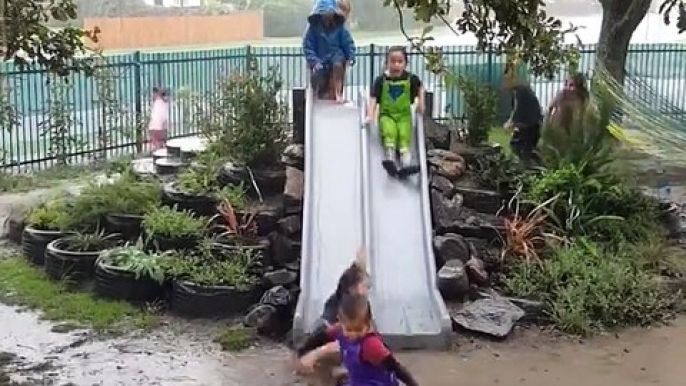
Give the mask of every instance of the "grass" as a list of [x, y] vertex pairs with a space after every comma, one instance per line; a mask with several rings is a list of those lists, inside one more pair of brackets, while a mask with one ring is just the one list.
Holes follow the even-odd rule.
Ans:
[[51, 281], [43, 272], [32, 266], [22, 258], [16, 257], [0, 258], [0, 299], [4, 301], [25, 306], [40, 311], [46, 319], [55, 321], [75, 323], [95, 330], [120, 332], [130, 329], [149, 329], [158, 325], [159, 321], [156, 314], [135, 307], [123, 301], [114, 301], [99, 299], [86, 292], [76, 292], [70, 291], [61, 283]]
[[252, 329], [240, 326], [230, 326], [221, 330], [214, 340], [215, 343], [219, 344], [224, 351], [237, 352], [250, 348], [257, 340], [257, 333]]
[[506, 154], [511, 154], [510, 141], [511, 135], [502, 127], [493, 127], [489, 133], [488, 141], [493, 144], [497, 144], [502, 147]]

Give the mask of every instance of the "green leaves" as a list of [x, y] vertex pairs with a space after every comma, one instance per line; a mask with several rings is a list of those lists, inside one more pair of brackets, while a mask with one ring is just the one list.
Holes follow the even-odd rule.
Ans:
[[12, 60], [21, 68], [36, 64], [44, 66], [51, 72], [64, 76], [73, 71], [83, 70], [90, 74], [93, 72], [94, 58], [86, 56], [88, 51], [85, 42], [91, 41], [96, 42], [100, 30], [88, 31], [68, 25], [56, 28], [49, 23], [59, 22], [65, 24], [76, 19], [77, 11], [75, 3], [71, 0], [56, 0], [48, 2], [32, 0], [7, 0], [5, 14], [6, 49], [4, 53], [6, 60]]
[[[547, 15], [543, 2], [539, 0], [479, 0], [465, 1], [463, 13], [454, 21], [448, 20], [452, 2], [447, 0], [385, 0], [383, 4], [395, 6], [399, 11], [403, 8], [413, 9], [415, 19], [428, 23], [436, 19], [441, 20], [455, 33], [471, 33], [477, 37], [477, 50], [494, 52], [508, 56], [508, 69], [522, 62], [527, 63], [533, 74], [553, 78], [561, 66], [579, 59], [577, 49], [564, 43], [565, 36], [576, 32], [577, 28], [571, 25], [565, 27], [559, 19]], [[428, 68], [432, 71], [439, 73], [445, 68], [436, 64], [435, 51], [432, 58], [427, 57]], [[425, 41], [427, 32], [423, 32], [420, 40]], [[422, 44], [413, 43], [421, 48]]]

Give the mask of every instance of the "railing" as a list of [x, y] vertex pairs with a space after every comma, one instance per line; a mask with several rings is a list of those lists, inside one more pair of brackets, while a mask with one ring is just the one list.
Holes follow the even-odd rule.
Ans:
[[[299, 47], [246, 47], [239, 48], [179, 52], [135, 53], [108, 56], [98, 76], [88, 77], [82, 74], [71, 75], [66, 86], [56, 90], [47, 73], [41, 69], [18, 70], [9, 64], [4, 67], [5, 98], [18, 114], [16, 124], [6, 126], [0, 136], [5, 167], [46, 168], [60, 160], [75, 163], [132, 153], [139, 149], [145, 138], [145, 126], [152, 87], [160, 84], [171, 90], [170, 137], [196, 134], [196, 128], [189, 122], [193, 111], [186, 97], [192, 93], [204, 94], [212, 91], [222, 76], [233, 70], [245, 68], [249, 56], [254, 57], [262, 70], [278, 65], [284, 82], [286, 93], [293, 89], [307, 86], [307, 73], [304, 58]], [[628, 70], [652, 88], [652, 92], [682, 110], [686, 110], [686, 45], [675, 44], [632, 45], [629, 53]], [[496, 85], [500, 84], [504, 66], [502, 57], [487, 53], [475, 53], [473, 47], [443, 47], [446, 61], [456, 69]], [[419, 75], [428, 89], [434, 93], [433, 110], [429, 112], [435, 119], [461, 115], [463, 108], [458, 92], [446, 88], [440, 78], [425, 69], [423, 58], [418, 54], [410, 54], [409, 70]], [[356, 65], [348, 70], [345, 93], [351, 98], [370, 86], [374, 78], [383, 71], [386, 47], [372, 45], [359, 48]], [[545, 106], [562, 87], [565, 74], [561, 71], [553, 80], [531, 77], [530, 82]], [[58, 144], [51, 143], [51, 135], [45, 133], [58, 111], [69, 116], [69, 133], [60, 133], [69, 139]], [[581, 50], [580, 70], [584, 72], [591, 72], [595, 58], [595, 46], [584, 46]], [[61, 145], [62, 155], [55, 155], [56, 146]]]

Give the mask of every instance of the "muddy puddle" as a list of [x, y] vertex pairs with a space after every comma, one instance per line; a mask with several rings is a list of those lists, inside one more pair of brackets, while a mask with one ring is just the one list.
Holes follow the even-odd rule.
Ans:
[[220, 385], [271, 386], [294, 385], [294, 381], [287, 370], [288, 351], [279, 347], [260, 347], [235, 355], [223, 352], [211, 340], [219, 327], [208, 323], [185, 322], [176, 320], [168, 320], [165, 326], [153, 332], [116, 338], [96, 336], [92, 332], [81, 330], [60, 332], [64, 327], [39, 320], [36, 314], [0, 304], [0, 365], [12, 381], [28, 385], [160, 385], [171, 386], [192, 385], [203, 386]]

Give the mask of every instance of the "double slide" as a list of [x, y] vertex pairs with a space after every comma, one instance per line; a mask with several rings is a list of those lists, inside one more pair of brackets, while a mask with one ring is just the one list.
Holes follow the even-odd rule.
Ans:
[[306, 101], [305, 172], [301, 281], [301, 292], [294, 319], [293, 337], [298, 341], [317, 326], [325, 301], [334, 291], [341, 273], [354, 261], [357, 249], [366, 248], [369, 273], [371, 277], [370, 301], [375, 324], [389, 346], [396, 349], [443, 349], [449, 345], [451, 329], [450, 318], [436, 286], [436, 270], [432, 244], [428, 175], [425, 150], [423, 121], [420, 116], [415, 116], [414, 160], [422, 167], [420, 173], [403, 181], [390, 177], [381, 166], [383, 155], [376, 126], [367, 128], [364, 124], [364, 100], [361, 96], [357, 106], [336, 104], [325, 101], [315, 101], [310, 90]]

